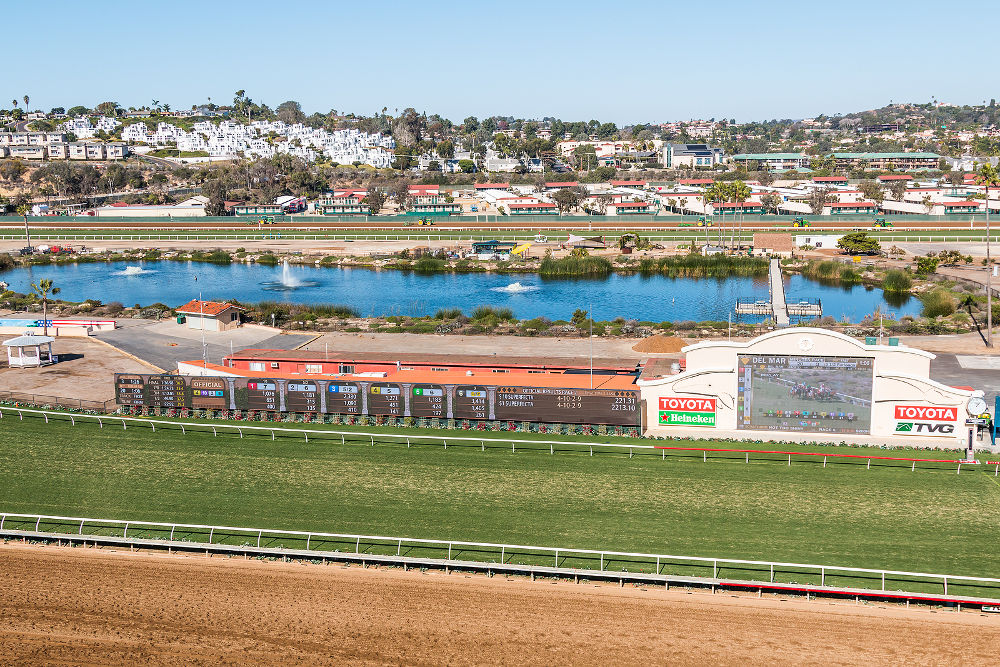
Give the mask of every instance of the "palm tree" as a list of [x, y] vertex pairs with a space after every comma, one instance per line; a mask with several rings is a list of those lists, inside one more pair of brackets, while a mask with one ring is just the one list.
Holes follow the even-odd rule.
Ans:
[[[752, 191], [748, 185], [742, 181], [736, 181], [731, 184], [730, 189], [732, 200], [741, 204], [747, 201], [752, 194]], [[740, 239], [740, 245], [742, 242], [742, 233], [743, 211], [741, 206], [740, 211], [740, 221], [739, 225]]]
[[52, 279], [41, 279], [36, 283], [31, 283], [31, 294], [42, 300], [43, 310], [43, 335], [47, 335], [47, 302], [50, 296], [60, 293], [60, 288], [54, 287]]
[[992, 347], [992, 294], [991, 279], [993, 271], [990, 254], [990, 237], [989, 192], [991, 187], [995, 188], [1000, 186], [1000, 172], [992, 165], [988, 163], [980, 167], [977, 182], [985, 187], [986, 218], [986, 251], [987, 273], [986, 287], [987, 295], [987, 347]]
[[25, 109], [27, 112], [29, 105], [29, 97], [26, 93], [23, 97], [24, 107], [25, 105]]
[[13, 107], [16, 108], [18, 104], [18, 102], [15, 98], [14, 100], [12, 100]]

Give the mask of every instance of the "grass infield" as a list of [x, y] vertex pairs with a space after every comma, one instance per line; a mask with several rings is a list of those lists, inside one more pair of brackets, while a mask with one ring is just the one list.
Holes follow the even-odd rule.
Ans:
[[[510, 451], [509, 446], [460, 447], [346, 444], [287, 438], [220, 436], [166, 429], [122, 428], [12, 417], [7, 410], [0, 424], [0, 456], [5, 461], [0, 489], [0, 509], [14, 512], [369, 534], [799, 562], [1000, 577], [994, 554], [995, 536], [1000, 523], [1000, 486], [991, 474], [969, 468], [922, 466], [912, 472], [908, 466], [841, 464], [753, 459], [747, 466], [741, 456], [702, 462], [701, 456], [604, 454], [592, 457], [586, 452]], [[906, 456], [910, 453], [824, 447], [802, 450]], [[950, 453], [926, 452], [926, 458], [954, 458]], [[665, 443], [698, 446], [691, 442]]]

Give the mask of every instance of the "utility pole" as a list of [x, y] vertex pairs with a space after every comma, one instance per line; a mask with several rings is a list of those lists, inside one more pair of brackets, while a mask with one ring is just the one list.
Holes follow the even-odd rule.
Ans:
[[991, 261], [990, 242], [989, 183], [987, 180], [985, 189], [986, 199], [986, 249], [987, 271], [986, 289], [987, 291], [987, 347], [993, 348], [992, 325], [992, 293], [991, 280], [993, 272], [993, 267]]
[[30, 250], [32, 250], [31, 242], [28, 224], [28, 217], [26, 212], [24, 218], [25, 231], [26, 241], [26, 247]]

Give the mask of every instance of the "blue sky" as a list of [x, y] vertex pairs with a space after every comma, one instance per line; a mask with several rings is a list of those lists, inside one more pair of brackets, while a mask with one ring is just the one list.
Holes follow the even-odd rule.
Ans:
[[557, 2], [510, 0], [500, 3], [454, 2], [218, 1], [126, 2], [49, 0], [40, 14], [38, 3], [11, 3], [3, 9], [6, 65], [0, 79], [2, 107], [28, 93], [33, 109], [115, 100], [124, 106], [140, 106], [156, 99], [178, 108], [206, 101], [230, 103], [237, 88], [272, 107], [289, 98], [300, 101], [307, 113], [332, 109], [365, 114], [410, 106], [459, 121], [469, 115], [557, 116], [566, 120], [597, 119], [619, 123], [731, 117], [741, 120], [800, 117], [873, 108], [894, 101], [977, 103], [997, 95], [998, 66], [968, 67], [980, 51], [996, 61], [997, 48], [986, 27], [998, 14], [994, 3], [976, 1], [953, 4], [921, 1], [757, 2]]

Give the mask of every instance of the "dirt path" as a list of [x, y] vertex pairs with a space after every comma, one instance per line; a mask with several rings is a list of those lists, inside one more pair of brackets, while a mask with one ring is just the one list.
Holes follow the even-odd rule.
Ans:
[[971, 613], [936, 612], [839, 603], [790, 601], [606, 586], [541, 583], [466, 576], [177, 556], [137, 554], [80, 548], [27, 547], [11, 543], [0, 547], [0, 663], [120, 664], [125, 663], [299, 663], [514, 664], [736, 663], [827, 664], [893, 663], [928, 664], [948, 662], [992, 664], [1000, 647], [1000, 618]]

